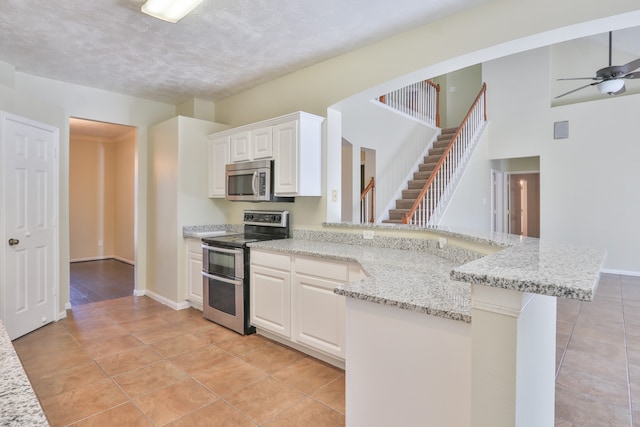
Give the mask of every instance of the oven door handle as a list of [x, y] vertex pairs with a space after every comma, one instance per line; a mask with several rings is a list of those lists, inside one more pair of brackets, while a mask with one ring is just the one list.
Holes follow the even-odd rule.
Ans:
[[203, 277], [235, 285], [242, 285], [242, 280], [232, 279], [225, 278], [220, 276], [212, 275], [203, 271], [201, 273]]
[[201, 247], [204, 250], [223, 253], [232, 254], [238, 254], [242, 253], [242, 249], [229, 249], [220, 247], [216, 247], [203, 244]]

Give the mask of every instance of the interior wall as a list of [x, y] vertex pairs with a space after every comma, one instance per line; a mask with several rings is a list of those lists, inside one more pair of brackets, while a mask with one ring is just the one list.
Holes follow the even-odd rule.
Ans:
[[147, 213], [146, 195], [147, 181], [147, 128], [153, 124], [175, 115], [175, 106], [54, 80], [17, 72], [15, 72], [15, 88], [7, 90], [0, 84], [0, 106], [7, 111], [47, 123], [60, 128], [60, 137], [59, 164], [60, 168], [59, 237], [60, 308], [69, 303], [69, 232], [69, 117], [76, 117], [137, 127], [136, 156], [138, 179], [136, 183], [136, 199], [138, 210], [135, 220], [136, 248], [136, 285], [138, 290], [143, 290], [147, 284], [146, 274], [147, 254], [146, 256], [147, 238], [145, 225]]
[[134, 138], [123, 138], [119, 140], [111, 140], [71, 135], [70, 142], [69, 182], [70, 262], [110, 258], [114, 258], [134, 264], [134, 230], [135, 142]]
[[488, 149], [491, 137], [490, 126], [479, 140], [471, 158], [455, 189], [454, 193], [439, 225], [489, 231], [491, 227], [491, 167], [488, 158]]
[[[353, 180], [347, 179], [342, 180], [341, 219], [343, 221], [349, 222], [353, 220], [353, 206], [352, 202], [353, 198]], [[342, 146], [342, 166], [341, 175], [345, 177], [349, 177], [353, 175], [353, 146], [347, 140], [343, 139]]]
[[480, 63], [472, 66], [450, 72], [444, 76], [434, 79], [435, 82], [441, 85], [440, 95], [441, 119], [441, 128], [447, 128], [458, 127], [468, 112], [472, 104], [475, 100], [482, 86], [482, 68]]
[[[358, 153], [364, 148], [375, 152], [376, 202], [375, 217], [379, 219], [385, 216], [388, 204], [395, 200], [404, 180], [411, 172], [427, 146], [435, 134], [435, 130], [408, 118], [404, 117], [370, 102], [345, 105], [342, 112], [343, 137], [352, 142], [354, 152]], [[360, 155], [355, 160], [357, 164], [353, 176], [354, 188], [360, 188]], [[359, 192], [354, 191], [353, 199], [354, 211], [356, 215], [359, 211]]]
[[135, 264], [135, 178], [136, 146], [135, 137], [126, 137], [114, 142], [115, 148], [115, 177], [114, 181], [116, 190], [114, 206], [115, 210], [114, 227], [114, 257], [120, 260], [131, 264]]
[[[634, 114], [640, 95], [615, 97], [603, 96], [598, 100], [555, 107], [551, 107], [551, 96], [549, 75], [550, 57], [548, 47], [488, 62], [483, 65], [483, 77], [491, 89], [488, 96], [488, 110], [491, 120], [490, 158], [500, 158], [540, 156], [540, 235], [544, 239], [605, 248], [608, 253], [604, 266], [607, 271], [640, 274], [640, 259], [633, 254], [640, 253], [640, 240], [627, 238], [631, 235], [640, 235], [640, 198], [628, 196], [637, 193], [635, 183], [640, 182], [640, 169], [636, 166], [640, 153], [640, 146], [637, 142], [640, 131], [640, 124]], [[569, 139], [553, 140], [553, 122], [569, 120]]]

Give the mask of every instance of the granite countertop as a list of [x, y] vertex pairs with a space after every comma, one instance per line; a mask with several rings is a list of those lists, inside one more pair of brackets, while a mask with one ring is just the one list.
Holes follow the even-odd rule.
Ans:
[[326, 259], [359, 263], [368, 277], [361, 281], [339, 287], [334, 291], [338, 294], [382, 304], [396, 306], [405, 309], [469, 323], [471, 319], [470, 302], [471, 298], [470, 285], [451, 280], [448, 275], [456, 263], [428, 252], [351, 245], [347, 244], [293, 238], [248, 244], [252, 248], [259, 248], [291, 254], [318, 257]]
[[[502, 248], [497, 252], [472, 260], [462, 261], [439, 256], [437, 250], [414, 250], [398, 249], [353, 244], [354, 234], [345, 235], [345, 241], [352, 244], [297, 238], [256, 243], [249, 246], [280, 252], [338, 260], [358, 262], [368, 275], [366, 279], [336, 288], [335, 293], [351, 297], [466, 322], [471, 322], [471, 283], [524, 292], [588, 301], [592, 300], [606, 254], [605, 250], [542, 241], [535, 238], [523, 238], [502, 233], [482, 233], [468, 235], [468, 240]], [[440, 234], [465, 238], [465, 232], [458, 230], [447, 230]], [[431, 228], [430, 232], [441, 232]]]
[[1, 320], [0, 323], [0, 426], [50, 426], [23, 368]]

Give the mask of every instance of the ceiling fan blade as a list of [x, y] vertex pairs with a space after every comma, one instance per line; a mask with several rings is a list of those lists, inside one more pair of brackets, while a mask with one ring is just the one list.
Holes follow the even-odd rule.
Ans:
[[597, 77], [578, 77], [574, 78], [558, 78], [557, 81], [561, 81], [576, 80], [598, 80], [601, 78]]
[[557, 96], [554, 98], [557, 99], [563, 97], [572, 93], [576, 92], [585, 88], [599, 84], [601, 82], [594, 82], [596, 83], [591, 83], [577, 88], [570, 91]]
[[622, 71], [625, 75], [626, 74], [630, 73], [638, 68], [640, 68], [640, 58], [619, 67], [621, 72]]
[[637, 73], [631, 73], [627, 74], [621, 78], [628, 79], [636, 79], [640, 78], [640, 72], [635, 72]]

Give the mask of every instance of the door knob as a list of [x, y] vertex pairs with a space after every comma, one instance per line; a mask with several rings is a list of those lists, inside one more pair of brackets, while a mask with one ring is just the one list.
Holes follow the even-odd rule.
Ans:
[[14, 239], [12, 238], [8, 240], [9, 247], [10, 246], [18, 245], [19, 244], [19, 240], [18, 239]]

